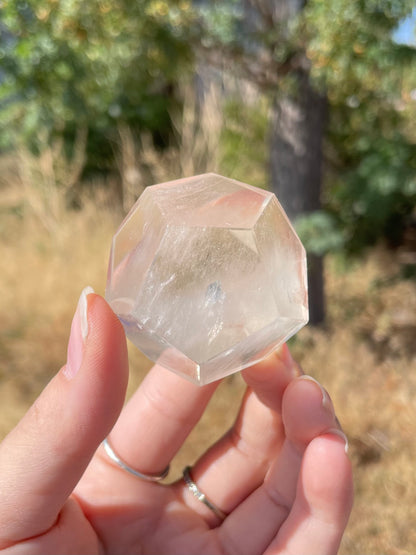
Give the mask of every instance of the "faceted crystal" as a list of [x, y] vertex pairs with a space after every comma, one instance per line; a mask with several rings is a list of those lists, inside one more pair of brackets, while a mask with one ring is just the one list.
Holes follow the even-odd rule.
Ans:
[[109, 267], [106, 298], [121, 321], [130, 340], [150, 359], [200, 385], [219, 379], [261, 360], [306, 324], [308, 317], [305, 251], [282, 208], [272, 193], [211, 173], [147, 187], [113, 237]]

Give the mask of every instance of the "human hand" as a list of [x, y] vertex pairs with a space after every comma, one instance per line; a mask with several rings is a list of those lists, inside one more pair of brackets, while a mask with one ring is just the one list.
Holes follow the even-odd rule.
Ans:
[[121, 325], [105, 301], [97, 295], [83, 293], [71, 329], [67, 363], [52, 380], [22, 420], [0, 445], [0, 552], [12, 555], [61, 554], [193, 554], [318, 553], [322, 555], [336, 552], [347, 522], [352, 502], [351, 467], [345, 451], [345, 438], [339, 427], [329, 395], [316, 382], [305, 376], [297, 377], [296, 367], [286, 346], [263, 362], [241, 372], [248, 386], [236, 422], [229, 432], [205, 453], [191, 470], [193, 480], [212, 503], [227, 515], [224, 520], [195, 497], [182, 479], [170, 485], [144, 481], [117, 466], [107, 455], [101, 444], [107, 434], [115, 452], [130, 466], [143, 473], [159, 473], [168, 465], [202, 414], [217, 385], [197, 386], [155, 365], [123, 410], [128, 371], [125, 336]]

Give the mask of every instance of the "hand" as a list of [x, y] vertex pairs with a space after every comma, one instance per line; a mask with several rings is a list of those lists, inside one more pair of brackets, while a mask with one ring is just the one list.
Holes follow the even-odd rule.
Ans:
[[223, 521], [203, 503], [194, 497], [182, 479], [170, 485], [146, 482], [121, 469], [108, 456], [100, 444], [107, 435], [115, 452], [129, 465], [143, 473], [160, 473], [168, 465], [203, 412], [217, 384], [198, 387], [155, 365], [127, 405], [122, 409], [128, 376], [128, 365], [124, 332], [119, 322], [104, 300], [97, 295], [83, 293], [71, 329], [67, 363], [52, 380], [19, 424], [0, 445], [0, 548], [7, 554], [154, 554], [193, 554], [318, 553], [322, 555], [336, 552], [346, 525], [352, 502], [351, 468], [345, 449], [345, 437], [339, 428], [331, 401], [319, 384], [306, 376], [296, 377], [296, 367], [286, 346], [263, 362], [242, 372], [247, 390], [234, 426], [221, 440], [209, 449], [192, 468], [192, 477], [200, 490], [227, 515]]

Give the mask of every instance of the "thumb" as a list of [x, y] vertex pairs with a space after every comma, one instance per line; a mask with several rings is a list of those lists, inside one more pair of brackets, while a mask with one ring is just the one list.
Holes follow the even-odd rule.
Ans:
[[51, 381], [21, 421], [0, 445], [0, 548], [45, 532], [55, 523], [60, 510], [78, 482], [98, 446], [112, 428], [122, 408], [128, 379], [128, 367], [126, 343], [122, 326], [103, 298], [93, 293], [91, 288], [86, 288], [81, 295], [71, 328], [67, 363]]

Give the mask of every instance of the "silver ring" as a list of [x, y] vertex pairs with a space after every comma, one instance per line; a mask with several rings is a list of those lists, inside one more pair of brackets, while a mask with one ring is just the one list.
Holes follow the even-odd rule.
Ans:
[[183, 478], [185, 483], [190, 491], [196, 498], [207, 506], [219, 519], [223, 521], [227, 515], [213, 503], [208, 499], [204, 493], [200, 491], [198, 487], [191, 477], [191, 467], [187, 466], [183, 471]]
[[116, 463], [119, 467], [133, 475], [138, 478], [150, 482], [158, 482], [166, 478], [168, 474], [170, 469], [170, 465], [167, 466], [164, 471], [160, 474], [145, 474], [138, 471], [132, 468], [125, 463], [115, 452], [109, 443], [108, 438], [103, 440], [103, 446], [107, 454], [112, 461]]

